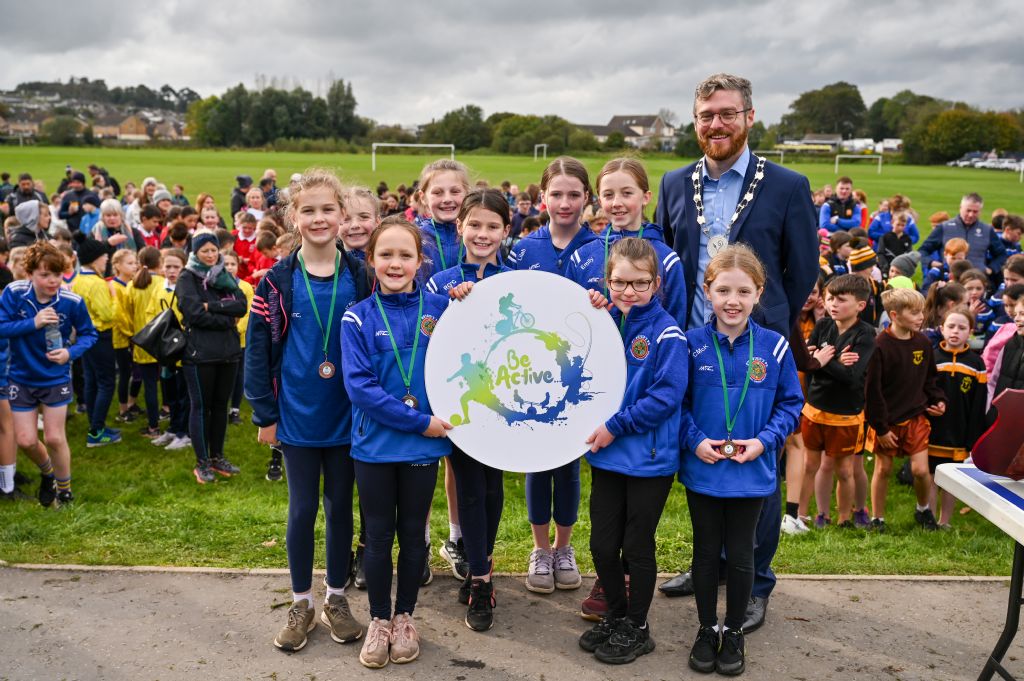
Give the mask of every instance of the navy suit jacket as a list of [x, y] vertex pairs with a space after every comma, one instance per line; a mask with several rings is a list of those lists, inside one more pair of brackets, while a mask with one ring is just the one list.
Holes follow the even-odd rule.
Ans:
[[[768, 161], [764, 168], [765, 175], [752, 200], [733, 226], [729, 237], [730, 243], [741, 242], [751, 247], [766, 267], [767, 281], [760, 303], [752, 315], [756, 322], [788, 337], [801, 309], [818, 278], [818, 251], [817, 220], [808, 181], [804, 176]], [[690, 316], [695, 291], [697, 272], [700, 229], [696, 221], [692, 175], [696, 167], [694, 163], [663, 175], [660, 187], [655, 222], [673, 235], [673, 244], [683, 263], [688, 298], [686, 309]], [[748, 186], [756, 170], [756, 163], [751, 159], [744, 179], [743, 192]]]

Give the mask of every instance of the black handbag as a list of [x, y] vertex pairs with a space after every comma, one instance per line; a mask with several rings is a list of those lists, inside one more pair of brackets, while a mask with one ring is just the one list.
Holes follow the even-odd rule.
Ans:
[[161, 301], [163, 310], [132, 337], [131, 341], [163, 364], [173, 364], [181, 358], [186, 348], [186, 337], [173, 308], [176, 294], [173, 294], [169, 305], [166, 301]]

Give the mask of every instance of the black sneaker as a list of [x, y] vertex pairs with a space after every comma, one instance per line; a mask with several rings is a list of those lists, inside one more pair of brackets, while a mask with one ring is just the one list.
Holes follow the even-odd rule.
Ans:
[[214, 472], [225, 477], [230, 477], [240, 473], [240, 469], [223, 456], [219, 457], [213, 457], [210, 462], [210, 466]]
[[228, 421], [230, 425], [241, 425], [242, 421], [240, 417], [239, 409], [229, 409]]
[[45, 475], [41, 474], [41, 478], [40, 487], [38, 493], [38, 499], [40, 504], [45, 507], [51, 506], [55, 502], [57, 490], [56, 485], [56, 480], [54, 475]]
[[496, 604], [494, 593], [493, 584], [480, 579], [472, 580], [467, 614], [465, 620], [466, 625], [472, 630], [481, 632], [489, 630], [493, 625], [493, 610]]
[[451, 567], [453, 576], [457, 579], [464, 580], [470, 575], [470, 570], [465, 555], [463, 539], [459, 538], [456, 542], [452, 542], [450, 539], [445, 541], [439, 550], [439, 554]]
[[689, 665], [693, 670], [703, 673], [712, 673], [715, 669], [720, 646], [720, 640], [718, 632], [711, 626], [702, 626], [699, 630], [689, 656]]
[[16, 487], [10, 492], [0, 493], [0, 500], [13, 502], [20, 501], [30, 500], [31, 498]]
[[282, 480], [283, 476], [283, 469], [281, 459], [274, 453], [268, 465], [266, 475], [266, 480], [273, 482], [278, 482]]
[[88, 413], [88, 406], [83, 403], [78, 402], [76, 406], [75, 413], [78, 414], [84, 414]]
[[430, 564], [431, 544], [427, 542], [426, 549], [426, 554], [423, 573], [421, 582], [421, 586], [429, 585], [433, 579], [433, 575]]
[[197, 462], [193, 472], [198, 484], [205, 484], [212, 483], [217, 479], [209, 462], [209, 461]]
[[593, 653], [597, 648], [608, 640], [614, 632], [620, 618], [605, 615], [593, 627], [582, 634], [579, 639], [579, 646], [587, 652]]
[[144, 412], [137, 404], [131, 406], [127, 409], [126, 414], [130, 414], [133, 419], [142, 416]]
[[613, 633], [607, 641], [597, 647], [594, 653], [595, 658], [602, 662], [610, 664], [624, 664], [632, 662], [638, 657], [652, 652], [655, 647], [655, 642], [651, 636], [649, 624], [641, 628], [632, 623], [627, 617], [618, 622]]
[[923, 511], [919, 511], [915, 510], [915, 520], [924, 530], [934, 531], [939, 530], [938, 525], [933, 513], [929, 507]]
[[366, 579], [364, 565], [365, 546], [360, 545], [356, 547], [354, 562], [354, 574], [353, 583], [356, 588], [362, 590], [366, 590]]
[[16, 487], [19, 487], [28, 484], [30, 481], [29, 477], [20, 471], [16, 471], [14, 475], [14, 483]]
[[71, 490], [58, 490], [56, 496], [58, 507], [70, 506], [74, 501], [74, 497]]
[[116, 421], [122, 423], [130, 423], [134, 421], [138, 418], [137, 415], [130, 411], [125, 412], [117, 415], [115, 418]]
[[730, 676], [741, 675], [745, 669], [745, 648], [743, 629], [727, 629], [722, 636], [721, 648], [718, 655], [715, 668], [719, 674]]
[[871, 524], [869, 529], [874, 532], [881, 533], [885, 533], [886, 529], [886, 525], [885, 520], [877, 518], [871, 519]]
[[160, 408], [159, 413], [158, 419], [162, 422], [169, 421], [171, 415], [169, 409], [165, 408]]
[[472, 575], [467, 574], [458, 590], [458, 600], [461, 605], [469, 605], [472, 583]]

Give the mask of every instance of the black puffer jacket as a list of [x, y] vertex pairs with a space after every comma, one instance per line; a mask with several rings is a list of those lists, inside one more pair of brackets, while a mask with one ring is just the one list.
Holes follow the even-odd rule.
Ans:
[[246, 296], [238, 289], [230, 293], [204, 287], [202, 278], [196, 272], [186, 269], [181, 272], [175, 291], [182, 316], [187, 341], [186, 350], [181, 362], [188, 364], [199, 364], [233, 362], [239, 360], [242, 352], [237, 325], [238, 319], [246, 314], [247, 308]]

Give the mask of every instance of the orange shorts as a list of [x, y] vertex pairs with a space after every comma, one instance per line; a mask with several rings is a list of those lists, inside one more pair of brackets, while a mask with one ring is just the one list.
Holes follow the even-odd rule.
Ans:
[[897, 447], [893, 449], [883, 449], [876, 434], [874, 453], [880, 455], [895, 456], [893, 457], [907, 456], [928, 450], [928, 442], [930, 434], [930, 424], [924, 413], [897, 425], [892, 428], [897, 440]]
[[829, 425], [813, 422], [805, 417], [801, 424], [801, 430], [806, 448], [811, 451], [823, 451], [826, 455], [836, 458], [840, 458], [858, 453], [863, 449], [864, 439], [864, 428], [862, 424], [840, 425]]

